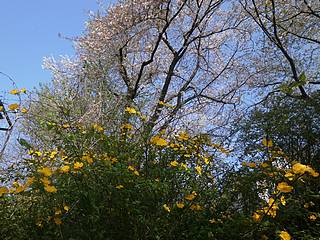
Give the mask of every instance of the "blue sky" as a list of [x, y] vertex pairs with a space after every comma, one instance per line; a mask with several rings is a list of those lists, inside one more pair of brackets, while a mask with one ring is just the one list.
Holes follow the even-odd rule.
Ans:
[[[84, 30], [85, 21], [88, 19], [88, 12], [97, 10], [98, 6], [95, 0], [27, 0], [3, 0], [0, 6], [0, 72], [4, 72], [12, 77], [20, 88], [24, 87], [31, 89], [39, 85], [39, 83], [44, 83], [50, 81], [50, 73], [42, 69], [42, 61], [44, 56], [52, 56], [56, 57], [66, 54], [72, 56], [74, 52], [71, 41], [66, 40], [58, 36], [60, 32], [63, 36], [70, 37], [79, 36]], [[0, 75], [0, 91], [6, 90], [11, 87], [7, 79]], [[105, 2], [109, 4], [110, 0]]]

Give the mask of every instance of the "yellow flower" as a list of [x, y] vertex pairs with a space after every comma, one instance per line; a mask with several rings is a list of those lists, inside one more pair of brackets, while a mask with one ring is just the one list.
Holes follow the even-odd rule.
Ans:
[[288, 193], [292, 191], [293, 189], [293, 187], [289, 185], [285, 182], [282, 182], [277, 185], [277, 190], [279, 190], [281, 192]]
[[8, 193], [9, 191], [7, 187], [0, 187], [0, 197], [4, 194]]
[[19, 104], [15, 103], [14, 104], [10, 104], [8, 107], [10, 111], [11, 109], [13, 111], [18, 109], [19, 108]]
[[70, 166], [66, 165], [65, 165], [61, 167], [60, 170], [62, 173], [66, 173], [69, 172], [70, 168]]
[[264, 162], [264, 163], [261, 164], [262, 169], [263, 168], [267, 168], [269, 165], [269, 164]]
[[309, 171], [310, 167], [309, 167], [305, 165], [300, 163], [297, 163], [292, 166], [292, 171], [296, 174], [304, 174], [304, 173]]
[[0, 111], [1, 113], [4, 109], [4, 107], [2, 106], [0, 106]]
[[170, 213], [171, 211], [169, 207], [168, 208], [167, 204], [164, 204], [163, 206], [164, 210]]
[[42, 152], [38, 151], [35, 151], [34, 154], [39, 157], [43, 156], [42, 155]]
[[218, 222], [213, 218], [209, 220], [209, 223], [213, 224]]
[[260, 222], [262, 218], [262, 215], [258, 214], [260, 213], [254, 212], [252, 216], [253, 221], [258, 222]]
[[256, 166], [256, 164], [252, 162], [248, 163], [247, 166], [251, 168], [255, 168]]
[[180, 166], [185, 170], [187, 170], [187, 164], [183, 163], [181, 163]]
[[90, 156], [86, 154], [84, 154], [81, 159], [82, 161], [86, 161], [90, 164], [94, 163], [93, 162], [93, 158]]
[[20, 92], [25, 94], [27, 92], [26, 88], [22, 88], [21, 90], [20, 88]]
[[180, 209], [184, 208], [185, 204], [184, 206], [184, 203], [176, 203], [176, 206]]
[[273, 143], [271, 139], [269, 139], [263, 138], [262, 141], [262, 145], [266, 147], [272, 147], [273, 145]]
[[96, 124], [93, 124], [93, 129], [94, 129], [99, 132], [103, 132], [104, 130], [104, 128], [98, 124], [94, 123]]
[[187, 141], [189, 138], [189, 136], [187, 132], [181, 132], [177, 135], [179, 136], [177, 137], [179, 141]]
[[164, 139], [159, 136], [155, 136], [151, 138], [150, 143], [157, 146], [161, 146], [163, 147], [168, 145], [168, 142]]
[[135, 169], [133, 173], [137, 176], [139, 176], [140, 175], [138, 171], [136, 170]]
[[285, 231], [280, 231], [279, 236], [281, 239], [282, 240], [291, 240], [291, 237], [289, 233]]
[[54, 221], [56, 225], [61, 225], [62, 224], [62, 220], [58, 217], [56, 217], [55, 216]]
[[131, 114], [137, 114], [137, 110], [135, 108], [131, 107], [126, 107], [125, 110], [125, 112], [127, 112]]
[[18, 89], [14, 89], [9, 92], [9, 93], [13, 95], [15, 95], [19, 94], [19, 90]]
[[46, 192], [52, 193], [56, 193], [57, 191], [57, 190], [54, 186], [48, 185], [47, 184], [44, 188]]
[[170, 164], [171, 167], [177, 167], [179, 163], [175, 160], [173, 161], [171, 161]]
[[70, 124], [66, 123], [62, 125], [62, 129], [63, 128], [65, 129], [70, 128]]
[[74, 169], [77, 169], [75, 170], [80, 169], [83, 167], [83, 163], [81, 162], [75, 162], [74, 165]]
[[130, 165], [129, 167], [128, 165], [128, 170], [131, 171], [135, 171], [135, 168], [134, 167]]
[[24, 191], [26, 188], [27, 187], [20, 185], [22, 186], [18, 186], [15, 191], [15, 193], [19, 193]]
[[310, 169], [309, 171], [310, 175], [314, 177], [318, 177], [319, 175], [320, 174], [313, 169]]
[[286, 201], [284, 196], [281, 196], [280, 201], [283, 206], [287, 205], [286, 204]]
[[121, 127], [121, 129], [130, 131], [133, 130], [133, 126], [129, 123], [125, 123], [127, 124], [123, 124]]
[[52, 174], [52, 170], [50, 168], [46, 167], [43, 168], [38, 170], [38, 172], [42, 174], [47, 177], [51, 176]]
[[292, 172], [287, 172], [285, 175], [286, 178], [288, 178], [288, 180], [292, 181], [294, 177], [294, 174], [290, 173]]
[[118, 184], [115, 188], [119, 189], [123, 189], [124, 187], [124, 186], [120, 184], [119, 186]]
[[203, 160], [205, 164], [209, 164], [209, 159], [205, 157], [203, 157]]
[[186, 196], [185, 195], [185, 199], [190, 201], [194, 200], [197, 195], [197, 194], [194, 190], [192, 193]]
[[59, 209], [58, 208], [55, 212], [55, 215], [61, 215], [62, 213], [63, 212]]
[[51, 183], [49, 179], [46, 177], [40, 179], [41, 181], [45, 186], [50, 184]]
[[315, 221], [317, 218], [318, 217], [314, 214], [312, 214], [308, 217], [310, 221]]
[[33, 183], [35, 178], [33, 177], [29, 178], [28, 178], [24, 186], [27, 188], [28, 187]]
[[64, 205], [63, 209], [67, 212], [71, 209], [70, 208], [68, 205]]
[[22, 108], [21, 111], [21, 113], [27, 113], [28, 111], [28, 109], [24, 108]]
[[191, 210], [196, 211], [201, 211], [203, 208], [198, 204], [192, 204], [190, 207]]
[[202, 174], [202, 167], [200, 166], [196, 166], [195, 169], [197, 174], [200, 175]]

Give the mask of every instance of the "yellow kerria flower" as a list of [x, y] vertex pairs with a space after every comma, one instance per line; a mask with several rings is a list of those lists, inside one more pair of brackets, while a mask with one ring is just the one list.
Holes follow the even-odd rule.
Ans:
[[9, 191], [7, 187], [0, 187], [0, 197], [4, 194], [9, 193]]
[[131, 107], [126, 107], [125, 110], [125, 112], [127, 112], [131, 114], [137, 114], [137, 110], [135, 108]]
[[101, 132], [100, 133], [104, 131], [104, 128], [98, 124], [96, 123], [94, 124], [93, 125], [93, 130], [94, 128], [97, 132]]
[[198, 194], [194, 191], [190, 194], [185, 196], [185, 199], [191, 201], [195, 199], [197, 195]]
[[28, 111], [28, 109], [24, 108], [22, 108], [21, 111], [21, 113], [27, 113]]
[[180, 209], [184, 208], [185, 204], [184, 206], [184, 203], [176, 203], [176, 206]]
[[281, 196], [280, 201], [283, 206], [287, 205], [286, 204], [286, 201], [284, 196]]
[[273, 143], [271, 139], [269, 139], [263, 138], [262, 141], [262, 145], [266, 147], [272, 147], [273, 145]]
[[310, 169], [309, 171], [310, 175], [314, 177], [318, 177], [319, 175], [320, 174], [313, 169]]
[[168, 208], [167, 204], [164, 204], [163, 206], [164, 210], [170, 213], [171, 211], [169, 207]]
[[312, 214], [308, 217], [310, 221], [315, 221], [317, 218], [318, 217], [314, 214]]
[[289, 233], [285, 231], [280, 231], [279, 234], [279, 238], [280, 236], [281, 240], [291, 240], [291, 237]]
[[13, 110], [12, 111], [16, 110], [20, 107], [19, 104], [15, 103], [13, 104], [11, 104], [8, 106], [9, 110]]
[[62, 224], [62, 220], [58, 217], [56, 217], [55, 216], [54, 221], [56, 225], [61, 225]]
[[253, 221], [258, 222], [260, 222], [262, 218], [262, 215], [256, 212], [254, 212], [252, 216]]
[[201, 211], [203, 208], [198, 204], [192, 204], [190, 207], [191, 210], [196, 211]]
[[0, 106], [0, 111], [1, 113], [4, 109], [4, 107], [2, 106]]
[[83, 167], [83, 163], [81, 162], [75, 162], [74, 165], [74, 169], [77, 169], [75, 170], [80, 169]]
[[281, 192], [288, 193], [292, 191], [293, 189], [293, 187], [289, 185], [285, 182], [280, 182], [277, 186], [277, 190], [279, 190]]
[[124, 187], [124, 186], [120, 184], [121, 185], [118, 185], [114, 188], [119, 189], [123, 189]]
[[38, 151], [35, 151], [34, 154], [39, 157], [43, 156], [42, 155], [42, 152]]
[[81, 159], [83, 161], [85, 161], [89, 163], [90, 164], [94, 163], [93, 162], [93, 159], [90, 155], [84, 154]]
[[121, 127], [121, 129], [130, 131], [133, 130], [133, 126], [129, 123], [125, 123], [127, 124], [123, 124]]
[[137, 176], [139, 176], [140, 175], [138, 171], [136, 170], [135, 169], [133, 173]]
[[181, 168], [184, 168], [182, 169], [187, 170], [187, 164], [183, 163], [180, 164]]
[[177, 137], [179, 141], [187, 141], [189, 138], [189, 136], [187, 132], [181, 132], [177, 135], [179, 136]]
[[195, 169], [197, 174], [200, 175], [202, 174], [202, 167], [200, 166], [196, 166]]
[[51, 176], [52, 175], [52, 171], [49, 167], [46, 167], [39, 169], [38, 172], [47, 177]]
[[26, 88], [22, 88], [20, 91], [20, 92], [25, 94], [27, 92]]
[[55, 212], [55, 215], [61, 215], [62, 213], [63, 212], [59, 209], [58, 208]]
[[135, 171], [135, 168], [134, 167], [130, 165], [130, 167], [129, 165], [127, 169], [130, 171]]
[[256, 164], [252, 162], [248, 163], [247, 166], [251, 168], [255, 168], [256, 166]]
[[48, 185], [47, 184], [44, 188], [45, 191], [51, 193], [56, 193], [57, 191], [57, 190], [54, 186]]
[[294, 177], [294, 174], [290, 173], [292, 172], [287, 172], [285, 175], [286, 178], [288, 178], [288, 180], [292, 181]]
[[13, 95], [16, 95], [20, 93], [21, 92], [17, 89], [14, 89], [9, 92], [9, 93]]
[[303, 174], [309, 171], [310, 169], [311, 168], [306, 165], [299, 163], [297, 163], [292, 166], [292, 171], [296, 174]]
[[171, 161], [170, 164], [171, 167], [176, 167], [180, 164], [175, 160], [173, 161]]
[[66, 129], [71, 127], [70, 124], [66, 123], [65, 122], [62, 126], [62, 128]]
[[64, 205], [63, 209], [67, 212], [71, 209], [70, 208], [68, 205]]
[[69, 172], [70, 170], [70, 166], [66, 165], [65, 165], [60, 168], [60, 172], [65, 173]]
[[46, 177], [40, 179], [41, 181], [45, 186], [50, 184], [52, 182]]
[[168, 145], [168, 142], [164, 139], [159, 136], [155, 136], [150, 139], [150, 143], [154, 145], [163, 147]]
[[207, 157], [203, 157], [203, 160], [205, 164], [209, 164], [209, 159]]
[[209, 220], [209, 223], [213, 224], [218, 222], [213, 218]]

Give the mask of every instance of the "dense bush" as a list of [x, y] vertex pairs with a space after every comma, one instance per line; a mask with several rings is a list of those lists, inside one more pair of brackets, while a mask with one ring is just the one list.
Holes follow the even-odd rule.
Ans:
[[174, 134], [168, 134], [164, 131], [150, 137], [141, 137], [142, 132], [132, 125], [141, 118], [135, 108], [126, 108], [128, 122], [123, 124], [118, 132], [108, 133], [107, 129], [96, 123], [91, 126], [73, 126], [68, 123], [60, 125], [53, 122], [47, 122], [48, 131], [54, 131], [56, 136], [60, 136], [60, 144], [50, 149], [35, 149], [25, 144], [27, 154], [20, 163], [19, 174], [13, 183], [9, 181], [2, 183], [1, 192], [0, 223], [1, 235], [6, 239], [274, 239], [278, 237], [289, 240], [288, 233], [298, 239], [316, 239], [319, 235], [319, 173], [309, 166], [290, 160], [284, 152], [269, 139], [262, 139], [259, 150], [267, 157], [248, 162], [243, 162], [241, 167], [232, 168], [226, 162], [229, 151], [216, 143], [212, 143], [206, 134], [192, 136], [185, 132]]

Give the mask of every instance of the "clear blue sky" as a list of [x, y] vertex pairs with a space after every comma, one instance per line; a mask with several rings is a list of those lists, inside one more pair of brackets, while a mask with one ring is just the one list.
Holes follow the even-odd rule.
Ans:
[[[0, 71], [4, 72], [14, 78], [20, 88], [25, 87], [29, 89], [39, 85], [39, 83], [44, 83], [50, 81], [50, 73], [42, 69], [42, 61], [44, 56], [52, 56], [56, 57], [66, 54], [72, 56], [74, 53], [72, 42], [59, 37], [60, 32], [63, 36], [72, 37], [77, 36], [83, 32], [85, 22], [88, 18], [88, 12], [97, 10], [98, 6], [95, 0], [6, 0], [0, 2]], [[0, 75], [0, 91], [6, 89], [10, 88], [7, 79]], [[115, 2], [109, 0], [105, 3]]]

